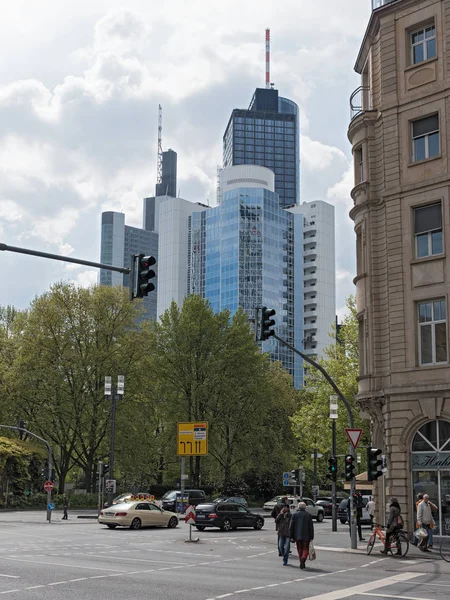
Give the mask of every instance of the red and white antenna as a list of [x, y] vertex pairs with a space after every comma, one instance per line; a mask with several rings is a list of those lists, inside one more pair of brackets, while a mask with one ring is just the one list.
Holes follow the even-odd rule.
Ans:
[[157, 166], [157, 183], [160, 184], [162, 183], [162, 164], [163, 160], [162, 139], [162, 108], [159, 104], [158, 111], [158, 143]]
[[265, 34], [265, 42], [266, 64], [266, 88], [269, 89], [270, 87], [270, 29], [266, 27]]

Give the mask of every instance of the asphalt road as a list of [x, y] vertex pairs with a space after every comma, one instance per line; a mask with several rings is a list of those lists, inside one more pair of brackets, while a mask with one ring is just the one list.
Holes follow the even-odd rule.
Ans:
[[181, 522], [177, 529], [110, 530], [93, 520], [79, 520], [72, 512], [68, 521], [61, 521], [61, 515], [55, 512], [53, 524], [45, 523], [45, 513], [0, 513], [0, 596], [14, 600], [77, 600], [147, 598], [154, 600], [218, 600], [224, 598], [235, 600], [269, 600], [282, 598], [286, 600], [367, 600], [391, 598], [402, 600], [442, 600], [450, 598], [450, 565], [432, 555], [423, 555], [414, 547], [406, 558], [383, 557], [376, 548], [371, 556], [366, 556], [363, 543], [360, 551], [349, 551], [348, 529], [341, 525], [337, 533], [332, 533], [330, 521], [315, 525], [317, 560], [308, 562], [306, 571], [300, 571], [298, 559], [294, 550], [288, 566], [282, 566], [277, 550], [273, 521], [268, 518], [263, 531], [243, 530], [226, 533], [217, 530], [193, 531], [193, 536], [201, 538], [198, 543], [188, 543], [189, 526]]

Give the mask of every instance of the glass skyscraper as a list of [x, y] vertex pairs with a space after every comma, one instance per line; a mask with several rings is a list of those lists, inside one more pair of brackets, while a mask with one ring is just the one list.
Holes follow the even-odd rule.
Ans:
[[287, 208], [299, 204], [300, 198], [300, 183], [299, 170], [300, 164], [299, 141], [299, 114], [297, 104], [290, 100], [279, 96], [277, 90], [273, 89], [257, 88], [248, 109], [234, 109], [227, 126], [223, 139], [223, 164], [224, 168], [236, 165], [250, 164], [268, 167], [275, 173], [275, 192], [279, 195], [280, 207]]
[[[301, 288], [303, 270], [302, 243], [298, 244], [298, 256], [294, 256], [294, 229], [298, 222], [302, 226], [302, 217], [281, 209], [278, 195], [274, 190], [274, 173], [265, 168], [247, 165], [222, 171], [221, 178], [222, 200], [220, 205], [200, 213], [193, 214], [189, 219], [188, 278], [188, 294], [197, 293], [209, 301], [214, 311], [228, 309], [233, 315], [240, 306], [247, 312], [252, 321], [255, 317], [255, 309], [261, 305], [276, 309], [276, 331], [278, 335], [293, 344], [301, 342], [303, 335], [302, 311], [300, 306], [295, 320], [294, 286]], [[297, 387], [302, 386], [302, 365], [295, 360], [292, 352], [272, 339], [263, 342], [263, 350], [269, 352], [272, 358], [280, 361], [291, 374]], [[302, 303], [302, 293], [298, 293], [297, 302]]]

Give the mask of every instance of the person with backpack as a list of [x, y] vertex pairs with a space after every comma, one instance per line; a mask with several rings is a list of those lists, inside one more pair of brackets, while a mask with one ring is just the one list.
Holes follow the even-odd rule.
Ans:
[[285, 506], [289, 509], [289, 503], [287, 497], [283, 496], [280, 500], [274, 507], [271, 513], [272, 518], [274, 518], [275, 522], [275, 526], [277, 533], [277, 544], [279, 556], [283, 556], [284, 550], [280, 546], [280, 542], [279, 527], [277, 523], [277, 518], [280, 513]]
[[395, 538], [397, 546], [396, 556], [402, 556], [400, 540], [397, 534], [403, 528], [404, 524], [401, 514], [401, 508], [396, 497], [391, 497], [390, 502], [390, 510], [388, 520], [386, 527], [385, 548], [379, 552], [383, 554], [387, 555], [390, 547], [391, 541], [390, 542], [391, 536]]

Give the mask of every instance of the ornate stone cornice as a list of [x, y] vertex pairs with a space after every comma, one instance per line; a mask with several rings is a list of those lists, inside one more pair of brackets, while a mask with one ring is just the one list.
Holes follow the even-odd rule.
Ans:
[[383, 425], [383, 408], [386, 403], [386, 396], [378, 396], [374, 397], [363, 398], [357, 399], [357, 405], [365, 412], [369, 414], [372, 420], [376, 423], [381, 426]]

